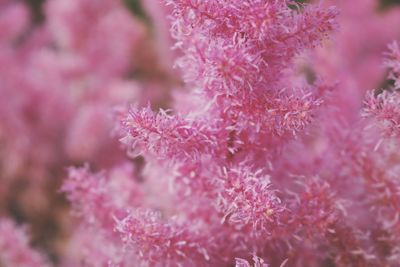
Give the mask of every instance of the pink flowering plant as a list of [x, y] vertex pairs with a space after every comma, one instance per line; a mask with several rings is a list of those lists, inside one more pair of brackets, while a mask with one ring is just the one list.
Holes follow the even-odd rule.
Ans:
[[[248, 0], [148, 0], [144, 1], [48, 0], [43, 6], [43, 23], [33, 22], [32, 12], [24, 2], [0, 1], [0, 200], [0, 267], [63, 266], [124, 267], [139, 266], [334, 267], [397, 267], [400, 261], [400, 47], [394, 39], [400, 39], [400, 32], [393, 27], [400, 18], [400, 9], [374, 0], [336, 1]], [[51, 222], [56, 231], [45, 235], [47, 223]], [[364, 50], [359, 49], [368, 40]]]

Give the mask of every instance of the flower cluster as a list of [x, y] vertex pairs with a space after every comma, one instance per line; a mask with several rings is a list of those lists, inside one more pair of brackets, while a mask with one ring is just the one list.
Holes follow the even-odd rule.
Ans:
[[30, 246], [30, 242], [25, 229], [16, 226], [12, 221], [2, 218], [0, 221], [0, 265], [3, 266], [10, 266], [33, 267], [45, 267], [49, 266], [48, 261], [42, 254], [38, 252], [33, 250]]
[[[338, 266], [372, 266], [379, 263], [392, 264], [397, 257], [396, 238], [376, 236], [391, 232], [395, 218], [390, 216], [391, 207], [395, 208], [397, 187], [391, 175], [386, 180], [384, 185], [377, 186], [380, 165], [390, 162], [387, 155], [383, 161], [375, 158], [394, 151], [379, 152], [364, 158], [377, 132], [363, 132], [366, 121], [361, 119], [355, 128], [337, 134], [341, 113], [334, 110], [338, 96], [330, 93], [330, 86], [319, 79], [315, 82], [295, 78], [296, 58], [300, 53], [316, 46], [335, 28], [336, 9], [317, 6], [302, 6], [286, 1], [203, 2], [181, 1], [166, 1], [173, 9], [172, 31], [182, 55], [177, 61], [185, 82], [184, 91], [177, 95], [173, 109], [154, 113], [149, 106], [144, 108], [131, 107], [127, 112], [118, 114], [122, 141], [131, 155], [144, 157], [146, 165], [143, 175], [143, 187], [152, 188], [166, 186], [164, 190], [156, 190], [158, 198], [169, 199], [162, 206], [153, 201], [146, 201], [129, 211], [125, 217], [116, 221], [115, 229], [120, 234], [127, 252], [134, 253], [141, 265], [188, 266], [195, 264], [199, 266], [229, 265], [237, 258], [236, 265], [251, 266], [245, 259], [254, 254], [265, 258], [271, 265], [312, 266], [331, 264]], [[393, 249], [388, 255], [383, 255], [379, 239], [390, 243]], [[386, 63], [392, 70], [390, 78], [396, 77], [394, 59]], [[262, 259], [254, 256], [254, 266], [266, 265]], [[379, 219], [368, 228], [364, 221], [373, 221], [374, 216]], [[378, 187], [389, 190], [381, 198]], [[373, 203], [377, 211], [370, 211], [366, 203]], [[372, 169], [367, 169], [369, 159], [375, 163]], [[357, 199], [363, 199], [367, 202], [357, 206]], [[331, 116], [330, 124], [324, 121], [324, 116]], [[357, 192], [348, 192], [351, 186], [356, 186]], [[366, 110], [373, 110], [374, 105], [367, 105]], [[353, 138], [360, 138], [357, 144], [352, 143]], [[343, 167], [335, 173], [340, 163]], [[356, 217], [348, 216], [352, 211]]]
[[[172, 267], [176, 266], [297, 267], [331, 266], [340, 267], [396, 267], [400, 261], [400, 62], [400, 45], [396, 42], [390, 43], [386, 53], [382, 53], [385, 44], [400, 36], [394, 25], [399, 22], [399, 8], [377, 11], [378, 0], [335, 1], [253, 0], [121, 0], [48, 0], [43, 2], [42, 14], [37, 14], [23, 1], [0, 0], [0, 216], [0, 252], [0, 266], [45, 266]], [[6, 217], [12, 217], [19, 224], [32, 223], [32, 247], [24, 229]], [[379, 64], [384, 55], [384, 68]]]
[[[181, 225], [194, 224], [195, 229], [179, 230], [173, 234], [154, 225], [154, 219], [147, 223], [150, 229], [157, 229], [157, 237], [164, 243], [175, 244], [176, 234], [182, 235], [179, 251], [189, 259], [197, 259], [197, 265], [230, 264], [236, 256], [262, 252], [269, 241], [293, 234], [297, 230], [298, 217], [308, 217], [296, 208], [293, 199], [283, 203], [282, 198], [290, 198], [271, 181], [270, 173], [274, 173], [275, 158], [286, 145], [305, 133], [315, 117], [315, 112], [324, 105], [324, 83], [313, 85], [303, 82], [295, 82], [288, 78], [295, 57], [306, 50], [319, 45], [336, 26], [334, 20], [337, 15], [336, 9], [316, 6], [302, 6], [286, 1], [205, 1], [201, 2], [185, 1], [166, 1], [173, 9], [172, 33], [177, 40], [176, 47], [183, 52], [177, 63], [185, 80], [184, 97], [177, 97], [173, 109], [155, 114], [149, 107], [141, 108], [132, 107], [126, 114], [119, 114], [123, 144], [134, 154], [143, 156], [149, 166], [148, 176], [159, 176], [160, 183], [169, 184], [168, 191], [163, 193], [172, 197], [172, 209], [163, 209], [165, 222], [178, 220]], [[133, 246], [138, 244], [138, 238], [143, 238], [143, 232], [137, 232], [143, 223], [134, 216], [118, 228]], [[144, 263], [158, 261], [164, 264], [188, 264], [187, 259], [174, 257], [170, 254], [158, 254], [158, 259], [152, 254], [140, 252], [146, 246], [142, 240], [139, 251]], [[167, 170], [161, 176], [151, 172], [154, 167]], [[325, 205], [328, 196], [321, 199], [319, 205]], [[194, 248], [204, 251], [201, 258]], [[149, 179], [152, 184], [155, 178], [144, 177]], [[156, 243], [151, 252], [156, 253]], [[205, 242], [203, 238], [214, 237]]]

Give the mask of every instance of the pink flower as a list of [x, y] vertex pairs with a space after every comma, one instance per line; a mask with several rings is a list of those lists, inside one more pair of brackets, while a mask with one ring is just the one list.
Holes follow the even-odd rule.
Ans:
[[4, 218], [0, 220], [0, 264], [3, 266], [9, 266], [32, 267], [44, 267], [51, 266], [46, 258], [42, 254], [37, 251], [33, 250], [30, 246], [30, 242], [25, 229], [17, 227], [12, 221]]
[[187, 119], [178, 116], [168, 115], [166, 111], [161, 110], [159, 114], [154, 114], [149, 107], [139, 110], [131, 109], [122, 120], [121, 124], [126, 135], [123, 140], [128, 143], [128, 148], [136, 150], [140, 154], [144, 152], [148, 152], [159, 158], [168, 159], [191, 160], [196, 160], [206, 153], [212, 153], [222, 144], [218, 144], [217, 139], [210, 130], [206, 128], [207, 124], [204, 122]]
[[[68, 178], [62, 187], [62, 191], [66, 193], [68, 200], [73, 204], [73, 211], [75, 215], [81, 218], [82, 224], [77, 228], [72, 239], [69, 244], [68, 253], [64, 260], [64, 266], [74, 266], [77, 262], [82, 261], [101, 266], [107, 266], [108, 262], [112, 262], [118, 264], [126, 264], [131, 260], [136, 258], [134, 253], [126, 252], [122, 249], [123, 245], [118, 235], [114, 230], [115, 221], [124, 218], [128, 212], [126, 209], [128, 205], [138, 205], [142, 203], [143, 199], [143, 193], [138, 186], [134, 176], [132, 166], [125, 164], [116, 167], [107, 172], [102, 172], [94, 174], [90, 172], [88, 166], [78, 169], [70, 169]], [[108, 245], [100, 247], [94, 242], [96, 241]], [[97, 235], [94, 240], [91, 235]]]
[[386, 53], [385, 66], [389, 69], [389, 73], [388, 78], [389, 79], [394, 81], [394, 89], [399, 91], [400, 87], [400, 51], [399, 44], [398, 42], [394, 42], [390, 44], [389, 43], [388, 49], [389, 47], [389, 52]]
[[243, 259], [237, 258], [236, 259], [236, 267], [253, 267], [251, 266], [258, 267], [268, 267], [269, 265], [264, 262], [264, 260], [256, 256], [253, 256], [253, 259], [254, 265], [252, 265], [247, 261]]

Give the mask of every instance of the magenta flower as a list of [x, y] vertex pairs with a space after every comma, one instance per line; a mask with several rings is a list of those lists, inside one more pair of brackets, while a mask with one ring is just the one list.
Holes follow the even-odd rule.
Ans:
[[[376, 0], [333, 1], [255, 0], [121, 0], [114, 1], [82, 0], [0, 1], [0, 215], [7, 219], [0, 220], [0, 267], [14, 266], [187, 267], [195, 266], [280, 267], [397, 267], [400, 261], [400, 52], [398, 41], [391, 42], [384, 54], [385, 45], [391, 40], [400, 38], [398, 7], [388, 7]], [[13, 221], [30, 227], [32, 240]]]

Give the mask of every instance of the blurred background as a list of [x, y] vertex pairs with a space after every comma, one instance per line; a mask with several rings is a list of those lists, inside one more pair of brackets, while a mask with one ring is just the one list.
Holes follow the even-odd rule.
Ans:
[[[69, 166], [80, 166], [87, 162], [95, 170], [107, 168], [126, 160], [125, 153], [120, 149], [118, 140], [113, 134], [113, 113], [117, 107], [125, 107], [129, 104], [143, 105], [151, 102], [155, 108], [168, 106], [170, 89], [180, 84], [179, 76], [172, 68], [174, 52], [169, 49], [173, 43], [168, 32], [167, 10], [159, 1], [57, 0], [42, 1], [38, 0], [21, 1], [0, 0], [0, 216], [10, 218], [18, 224], [28, 224], [32, 238], [32, 245], [46, 252], [54, 262], [58, 262], [73, 228], [69, 212], [69, 206], [60, 190], [61, 185]], [[132, 164], [141, 166], [143, 161], [139, 158]]]

